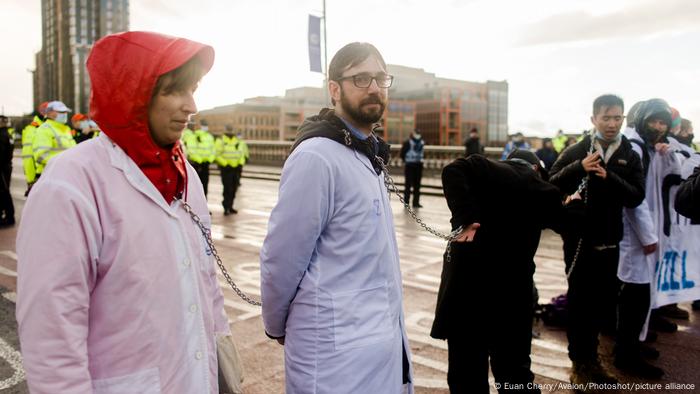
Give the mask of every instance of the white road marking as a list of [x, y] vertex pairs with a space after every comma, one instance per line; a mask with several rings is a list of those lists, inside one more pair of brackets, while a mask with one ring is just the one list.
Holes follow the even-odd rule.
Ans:
[[2, 250], [4, 251], [0, 251], [0, 254], [11, 258], [16, 261], [17, 261], [18, 257], [15, 251], [9, 250]]
[[21, 354], [9, 345], [4, 339], [0, 338], [0, 357], [6, 361], [12, 368], [14, 372], [10, 378], [0, 381], [0, 389], [7, 389], [15, 386], [26, 379], [22, 364], [22, 359]]
[[13, 277], [17, 277], [17, 275], [16, 271], [10, 269], [0, 265], [0, 274]]

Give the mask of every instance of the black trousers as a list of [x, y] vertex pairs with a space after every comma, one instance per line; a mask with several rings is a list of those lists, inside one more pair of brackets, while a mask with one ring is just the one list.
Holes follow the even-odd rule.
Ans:
[[197, 173], [203, 186], [205, 196], [209, 195], [208, 194], [209, 170], [210, 163], [206, 162], [202, 163], [189, 162], [193, 167]]
[[413, 192], [413, 206], [415, 207], [419, 205], [420, 197], [420, 188], [422, 176], [423, 163], [405, 163], [405, 180], [404, 199], [407, 204], [409, 203], [409, 198], [412, 188]]
[[232, 210], [236, 192], [240, 182], [241, 166], [235, 167], [226, 166], [224, 167], [220, 167], [221, 176], [223, 187], [223, 200], [222, 204], [225, 211], [229, 211]]
[[0, 171], [0, 175], [2, 178], [0, 181], [0, 221], [10, 222], [14, 222], [14, 216], [15, 212], [12, 197], [10, 193], [10, 183], [12, 170], [12, 166], [5, 166]]
[[[568, 319], [567, 332], [569, 356], [572, 361], [583, 362], [590, 362], [597, 359], [598, 337], [602, 329], [615, 330], [618, 293], [621, 285], [617, 275], [619, 248], [597, 250], [584, 242], [579, 256], [568, 281]], [[570, 268], [575, 252], [577, 240], [573, 242], [564, 242], [564, 249], [566, 268]]]
[[[489, 363], [496, 383], [500, 384], [499, 393], [539, 393], [539, 390], [527, 386], [533, 382], [534, 376], [530, 369], [531, 363], [530, 357], [532, 333], [532, 281], [521, 277], [518, 282], [510, 281], [501, 285], [496, 294], [481, 293], [480, 297], [465, 301], [464, 314], [474, 317], [473, 321], [465, 325], [457, 335], [450, 335], [447, 340], [448, 344], [448, 360], [449, 364], [447, 379], [451, 393], [489, 393], [488, 375]], [[506, 382], [511, 388], [506, 390]], [[469, 309], [465, 306], [471, 301]]]
[[639, 336], [646, 320], [650, 304], [650, 284], [623, 283], [620, 292], [618, 307], [618, 328], [616, 344], [616, 355], [623, 357], [639, 357]]

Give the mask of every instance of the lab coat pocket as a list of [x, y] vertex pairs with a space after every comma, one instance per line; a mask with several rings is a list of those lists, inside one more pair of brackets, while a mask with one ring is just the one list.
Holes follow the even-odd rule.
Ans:
[[390, 317], [388, 290], [387, 283], [369, 288], [338, 293], [332, 295], [333, 311], [333, 324], [334, 342], [336, 350], [366, 346], [372, 344], [392, 339], [392, 325]]
[[161, 394], [159, 374], [159, 369], [155, 367], [126, 375], [103, 379], [92, 380], [92, 385], [94, 394], [121, 394], [132, 393], [155, 394]]

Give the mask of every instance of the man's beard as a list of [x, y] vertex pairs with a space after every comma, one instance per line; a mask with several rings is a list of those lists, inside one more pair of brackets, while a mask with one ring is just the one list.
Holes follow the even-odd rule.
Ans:
[[[341, 98], [340, 103], [343, 110], [355, 123], [363, 125], [370, 125], [376, 123], [381, 119], [385, 109], [385, 104], [378, 95], [372, 95], [362, 100], [357, 108], [355, 108], [351, 105], [343, 91], [341, 89]], [[363, 109], [363, 106], [369, 104], [379, 104], [379, 109], [375, 111], [376, 110]]]

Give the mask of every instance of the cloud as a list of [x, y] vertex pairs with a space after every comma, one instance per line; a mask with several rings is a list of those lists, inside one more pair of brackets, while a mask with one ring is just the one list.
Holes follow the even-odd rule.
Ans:
[[670, 0], [666, 1], [653, 1], [630, 5], [625, 9], [606, 14], [594, 15], [585, 11], [575, 11], [553, 15], [537, 22], [525, 26], [522, 36], [516, 42], [516, 46], [530, 46], [561, 43], [568, 43], [601, 40], [615, 38], [640, 37], [698, 29], [700, 17], [700, 1], [692, 0]]

